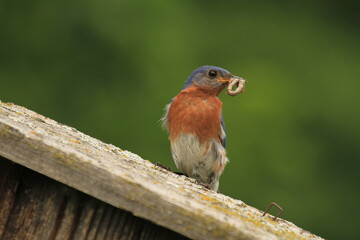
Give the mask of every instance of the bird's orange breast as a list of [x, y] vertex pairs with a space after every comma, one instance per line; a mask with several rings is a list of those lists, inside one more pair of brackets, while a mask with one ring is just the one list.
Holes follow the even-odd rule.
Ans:
[[221, 100], [216, 96], [218, 95], [208, 91], [195, 86], [194, 87], [190, 87], [180, 92], [174, 99], [170, 107], [167, 118], [170, 137], [171, 141], [175, 140], [180, 133], [188, 133], [197, 135], [201, 143], [210, 138], [212, 138], [220, 142], [219, 136], [220, 128], [220, 123], [222, 104]]

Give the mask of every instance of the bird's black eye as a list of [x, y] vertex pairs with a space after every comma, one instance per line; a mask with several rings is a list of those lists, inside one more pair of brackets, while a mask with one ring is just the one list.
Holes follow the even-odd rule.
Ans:
[[209, 76], [213, 78], [217, 76], [217, 72], [214, 70], [210, 70], [208, 74]]

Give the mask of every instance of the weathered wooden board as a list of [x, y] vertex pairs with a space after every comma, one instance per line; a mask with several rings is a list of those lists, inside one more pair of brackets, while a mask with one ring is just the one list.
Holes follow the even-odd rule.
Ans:
[[196, 184], [192, 179], [174, 174], [155, 166], [151, 163], [130, 152], [122, 150], [110, 144], [106, 144], [82, 133], [73, 128], [58, 123], [25, 108], [12, 104], [0, 102], [0, 154], [6, 158], [43, 174], [112, 205], [131, 212], [135, 215], [160, 225], [194, 239], [322, 239], [280, 218], [274, 222], [270, 216], [262, 217], [262, 212], [242, 202], [206, 189]]
[[182, 240], [189, 239], [177, 233], [135, 216], [128, 212], [114, 207], [101, 201], [24, 167], [14, 163], [4, 158], [0, 157], [0, 239], [4, 239], [59, 240], [112, 240], [119, 239], [136, 240], [140, 239], [145, 240], [173, 239]]

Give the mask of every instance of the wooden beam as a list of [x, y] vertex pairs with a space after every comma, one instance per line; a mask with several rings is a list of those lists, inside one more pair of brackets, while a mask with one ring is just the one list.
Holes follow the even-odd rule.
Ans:
[[34, 171], [12, 162], [0, 156], [0, 239], [11, 239], [46, 240], [50, 239], [57, 240], [69, 239], [80, 240], [100, 239], [105, 240], [128, 239], [159, 240], [159, 239], [186, 240], [187, 238], [177, 233], [138, 217], [133, 216], [131, 213], [114, 207], [79, 191], [74, 189]]
[[71, 127], [66, 126], [27, 109], [13, 104], [0, 102], [0, 154], [6, 158], [36, 171], [119, 208], [127, 210], [138, 216], [194, 239], [322, 239], [302, 229], [289, 222], [279, 218], [275, 222], [269, 214], [262, 218], [262, 212], [240, 201], [204, 188], [195, 183], [193, 179], [177, 175], [157, 167], [133, 153], [105, 143], [84, 134]]

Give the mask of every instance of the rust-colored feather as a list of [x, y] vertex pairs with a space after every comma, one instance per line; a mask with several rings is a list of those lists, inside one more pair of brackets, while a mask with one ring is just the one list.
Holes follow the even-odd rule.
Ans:
[[212, 138], [219, 142], [220, 142], [219, 136], [220, 128], [220, 120], [222, 104], [221, 100], [217, 96], [219, 91], [211, 91], [211, 89], [206, 89], [195, 86], [192, 86], [180, 92], [174, 99], [169, 110], [167, 118], [170, 136], [170, 140], [173, 141], [181, 133], [190, 133], [198, 136], [200, 143], [204, 143], [208, 139]]

